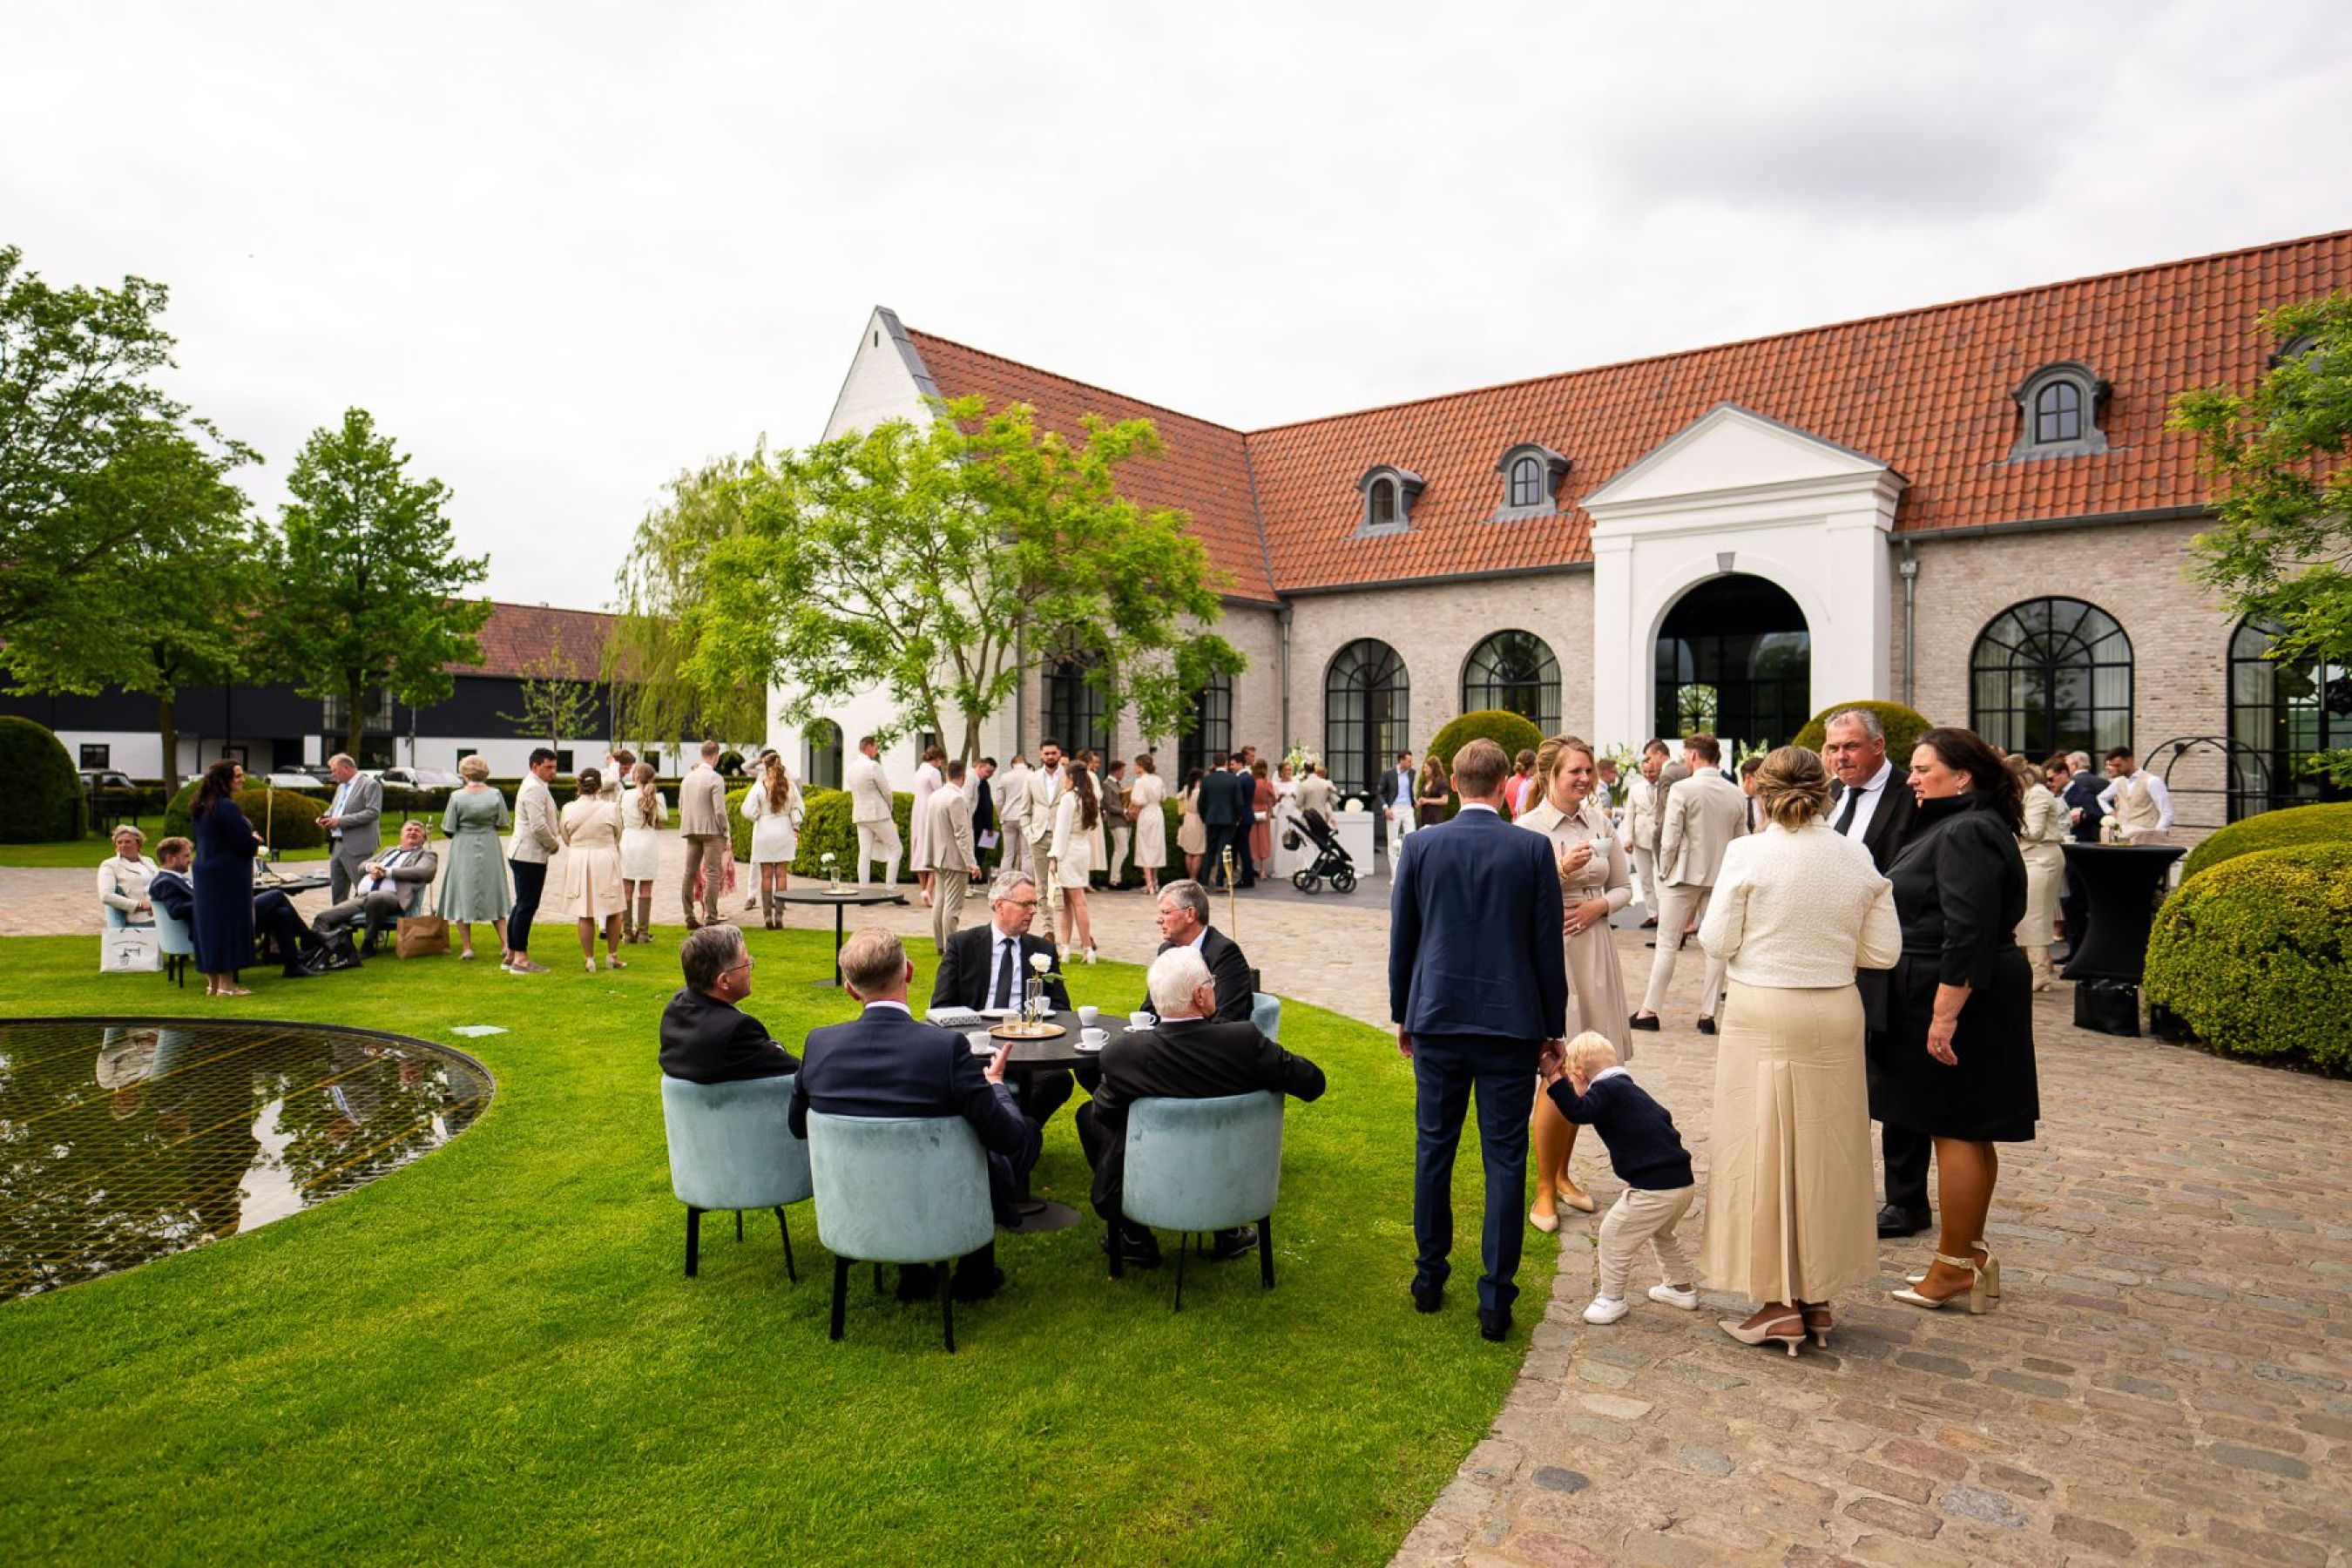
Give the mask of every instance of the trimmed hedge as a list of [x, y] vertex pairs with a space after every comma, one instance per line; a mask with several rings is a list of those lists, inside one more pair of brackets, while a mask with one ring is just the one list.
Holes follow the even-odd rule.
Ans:
[[2195, 847], [2184, 861], [2182, 874], [2184, 881], [2215, 867], [2252, 852], [2303, 845], [2352, 843], [2352, 803], [2318, 804], [2272, 810], [2223, 827]]
[[[265, 830], [270, 848], [278, 850], [313, 848], [324, 846], [328, 837], [318, 822], [328, 803], [303, 793], [284, 789], [273, 790], [254, 786], [239, 791], [235, 802], [257, 829]], [[196, 785], [183, 785], [164, 808], [161, 837], [191, 837], [192, 827], [190, 804]], [[147, 850], [152, 854], [152, 841]]]
[[[1878, 719], [1886, 733], [1887, 753], [1899, 772], [1906, 768], [1920, 736], [1936, 725], [1919, 712], [1900, 703], [1869, 700], [1835, 702], [1821, 710], [1800, 730], [1790, 744], [1819, 752], [1826, 741], [1826, 723], [1832, 714], [1854, 708], [1870, 711]], [[2038, 765], [2042, 758], [2028, 759]]]
[[[1507, 765], [1514, 763], [1519, 751], [1538, 751], [1545, 738], [1537, 725], [1518, 713], [1488, 710], [1464, 713], [1443, 726], [1426, 743], [1424, 761], [1434, 758], [1450, 772], [1454, 757], [1474, 739], [1488, 738], [1503, 748]], [[1459, 808], [1458, 795], [1449, 789], [1446, 812], [1449, 817]], [[1418, 790], [1421, 769], [1416, 769], [1415, 777]]]
[[43, 843], [82, 838], [88, 831], [88, 810], [82, 782], [73, 759], [50, 730], [32, 721], [16, 717], [0, 717], [0, 778], [7, 781], [5, 790], [0, 790], [0, 843]]
[[[825, 875], [821, 858], [828, 852], [837, 856], [836, 873], [845, 881], [855, 879], [853, 866], [858, 844], [850, 816], [851, 800], [846, 791], [803, 787], [804, 816], [799, 834], [796, 857], [792, 868], [794, 876], [822, 879]], [[903, 846], [898, 881], [910, 884], [915, 879], [911, 861], [913, 798], [909, 793], [893, 793], [894, 819]], [[735, 836], [739, 858], [749, 859], [750, 824], [738, 817]], [[740, 795], [731, 798], [740, 813]]]
[[2199, 1040], [2226, 1053], [2254, 1058], [2299, 1058], [2338, 1071], [2352, 1066], [2352, 842], [2256, 850], [2189, 878], [2160, 911], [2150, 938], [2144, 980], [2147, 1001], [2172, 1010]]

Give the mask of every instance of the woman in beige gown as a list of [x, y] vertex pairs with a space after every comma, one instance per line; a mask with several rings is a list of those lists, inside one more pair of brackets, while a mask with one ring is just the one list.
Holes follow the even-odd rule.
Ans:
[[2070, 837], [2066, 809], [2043, 781], [2043, 773], [2021, 758], [2011, 754], [2005, 762], [2023, 789], [2023, 825], [2017, 836], [2027, 875], [2026, 912], [2015, 930], [2014, 940], [2027, 955], [2035, 991], [2053, 989], [2057, 983], [2050, 959], [2059, 889], [2065, 875], [2062, 845]]
[[594, 973], [596, 926], [604, 926], [607, 950], [606, 969], [616, 970], [627, 967], [617, 956], [626, 895], [621, 872], [620, 847], [623, 826], [620, 804], [600, 794], [604, 780], [598, 769], [586, 768], [577, 777], [577, 797], [562, 810], [559, 830], [566, 847], [564, 895], [575, 914], [585, 971]]
[[1728, 1002], [1718, 1036], [1702, 1272], [1715, 1288], [1764, 1302], [1747, 1321], [1724, 1320], [1723, 1331], [1744, 1342], [1796, 1346], [1810, 1332], [1826, 1345], [1833, 1293], [1879, 1274], [1864, 1054], [1865, 1021], [1855, 978], [1857, 967], [1888, 968], [1902, 953], [1902, 940], [1891, 888], [1859, 839], [1843, 837], [1821, 816], [1829, 803], [1829, 776], [1818, 754], [1792, 745], [1769, 753], [1756, 775], [1767, 826], [1730, 843], [1698, 935], [1709, 957], [1727, 963]]
[[[1622, 1063], [1633, 1054], [1622, 973], [1608, 921], [1632, 900], [1629, 860], [1605, 805], [1592, 800], [1597, 774], [1592, 749], [1578, 737], [1558, 736], [1545, 742], [1537, 755], [1535, 777], [1543, 783], [1544, 797], [1518, 818], [1516, 825], [1550, 838], [1562, 885], [1564, 948], [1570, 987], [1568, 1034], [1593, 1030], [1609, 1038]], [[1532, 1125], [1538, 1187], [1528, 1220], [1541, 1231], [1558, 1230], [1557, 1200], [1587, 1214], [1594, 1211], [1594, 1202], [1568, 1175], [1577, 1131], [1546, 1095], [1538, 1094]]]

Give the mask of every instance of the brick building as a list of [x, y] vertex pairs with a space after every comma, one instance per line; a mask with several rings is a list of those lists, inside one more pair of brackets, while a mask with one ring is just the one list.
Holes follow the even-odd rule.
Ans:
[[[2352, 233], [2347, 231], [1244, 433], [908, 328], [887, 309], [868, 321], [825, 435], [928, 416], [935, 398], [1029, 403], [1048, 426], [1076, 434], [1082, 415], [1154, 419], [1167, 453], [1128, 470], [1134, 500], [1186, 510], [1225, 580], [1224, 635], [1250, 657], [1248, 672], [1202, 697], [1180, 757], [1239, 742], [1320, 749], [1342, 790], [1361, 789], [1391, 758], [1465, 708], [1506, 707], [1611, 747], [1703, 724], [1748, 742], [1786, 742], [1809, 713], [1835, 700], [1891, 698], [2029, 754], [2126, 744], [2172, 763], [2169, 742], [2211, 736], [2172, 764], [2184, 823], [2213, 824], [2312, 789], [2294, 774], [2298, 754], [2352, 742], [2352, 682], [2341, 670], [2283, 672], [2262, 659], [2263, 631], [2235, 624], [2185, 574], [2187, 544], [2209, 512], [2193, 441], [2164, 429], [2172, 396], [2196, 384], [2251, 383], [2288, 344], [2264, 341], [2255, 317], [2268, 308], [2352, 288]], [[1071, 669], [1036, 669], [987, 739], [993, 752], [1032, 748], [1042, 732], [1124, 753], [1155, 741], [1099, 707]], [[819, 735], [854, 734], [888, 717], [879, 694], [846, 704]]]

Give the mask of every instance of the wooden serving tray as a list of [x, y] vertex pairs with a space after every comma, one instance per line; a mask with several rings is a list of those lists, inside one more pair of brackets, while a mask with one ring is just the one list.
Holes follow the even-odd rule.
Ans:
[[1012, 1041], [1049, 1039], [1065, 1036], [1067, 1031], [1062, 1025], [1048, 1022], [1034, 1026], [1015, 1021], [998, 1024], [989, 1031], [992, 1037]]

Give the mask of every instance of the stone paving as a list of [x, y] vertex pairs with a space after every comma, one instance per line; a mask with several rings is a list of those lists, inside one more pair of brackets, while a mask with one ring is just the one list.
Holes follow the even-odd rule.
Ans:
[[[2006, 1300], [1989, 1316], [1918, 1312], [1884, 1298], [1926, 1256], [1925, 1239], [1885, 1246], [1880, 1286], [1842, 1299], [1831, 1348], [1790, 1358], [1729, 1342], [1712, 1325], [1748, 1305], [1710, 1295], [1696, 1316], [1648, 1302], [1607, 1329], [1583, 1325], [1596, 1222], [1574, 1216], [1551, 1288], [1523, 1280], [1522, 1317], [1541, 1308], [1517, 1384], [1486, 1439], [1402, 1546], [1401, 1564], [1605, 1562], [2343, 1563], [2352, 1539], [2352, 1086], [2073, 1029], [2064, 988], [2036, 999], [2043, 1116], [2038, 1142], [2006, 1147], [1990, 1242], [2003, 1262]], [[1351, 900], [1242, 899], [1237, 934], [1276, 991], [1385, 1027], [1385, 888], [1376, 880]], [[1713, 1043], [1689, 1027], [1701, 965], [1685, 962], [1663, 1034], [1640, 1039], [1636, 1069], [1684, 1128], [1705, 1180]], [[0, 868], [0, 934], [97, 931], [89, 873]], [[1143, 961], [1156, 940], [1148, 900], [1132, 893], [1096, 898], [1097, 943], [1107, 957]], [[1589, 1139], [1576, 1174], [1606, 1205], [1618, 1187]], [[1631, 992], [1648, 967], [1641, 931], [1617, 933]], [[1455, 1303], [1465, 1355], [1486, 1353], [1466, 1306]], [[926, 910], [911, 906], [882, 917], [908, 933], [927, 930]], [[549, 963], [569, 952], [569, 932], [545, 927]], [[1400, 1256], [1392, 1285], [1401, 1311], [1411, 1259]], [[793, 926], [828, 925], [819, 910], [793, 910]], [[1471, 1163], [1456, 1201], [1475, 1207]], [[675, 898], [658, 900], [657, 921], [676, 922]]]

